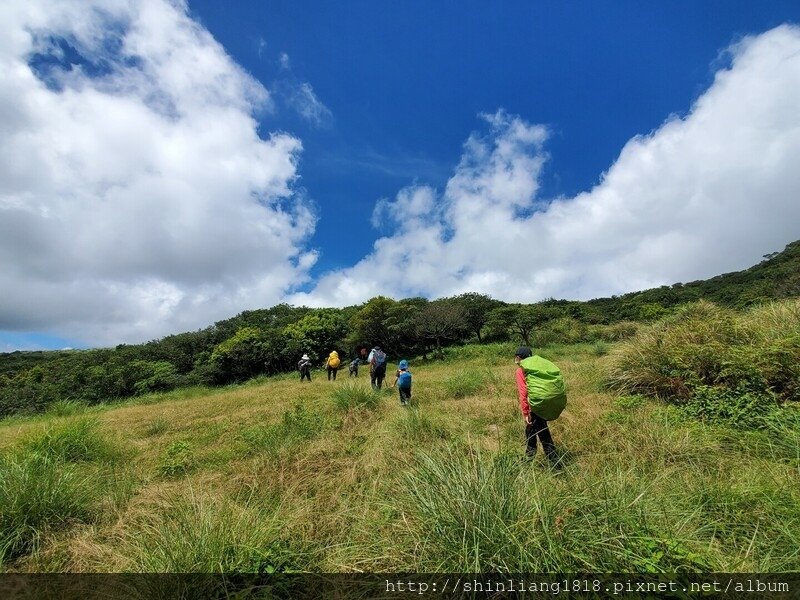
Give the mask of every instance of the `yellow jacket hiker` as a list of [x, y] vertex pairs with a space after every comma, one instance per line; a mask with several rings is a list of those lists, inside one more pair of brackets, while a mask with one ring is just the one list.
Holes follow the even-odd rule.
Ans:
[[332, 351], [326, 361], [326, 365], [328, 380], [334, 379], [335, 381], [336, 377], [337, 371], [341, 363], [339, 356], [337, 351]]

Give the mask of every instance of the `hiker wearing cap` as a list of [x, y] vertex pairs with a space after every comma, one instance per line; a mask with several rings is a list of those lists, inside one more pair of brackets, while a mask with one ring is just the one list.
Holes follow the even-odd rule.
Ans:
[[368, 362], [370, 365], [370, 378], [373, 389], [381, 389], [386, 373], [386, 354], [382, 350], [380, 346], [376, 345], [371, 350], [368, 357]]
[[358, 368], [361, 360], [357, 357], [349, 363], [349, 376], [351, 377], [355, 376], [356, 378], [358, 375]]
[[398, 368], [393, 386], [398, 385], [398, 387], [400, 398], [400, 403], [404, 406], [410, 404], [411, 400], [411, 393], [412, 375], [408, 368], [408, 360], [401, 360], [399, 363]]
[[301, 383], [306, 377], [310, 383], [311, 379], [311, 362], [307, 354], [303, 354], [303, 355], [297, 366], [300, 373], [300, 377]]
[[338, 352], [334, 350], [330, 354], [326, 361], [325, 365], [327, 372], [329, 382], [331, 379], [336, 380], [337, 371], [341, 363]]
[[537, 355], [532, 355], [530, 348], [522, 346], [515, 352], [515, 361], [517, 365], [516, 378], [520, 408], [525, 422], [526, 454], [529, 458], [535, 456], [537, 448], [537, 438], [541, 443], [544, 451], [551, 463], [556, 464], [558, 459], [547, 421], [557, 419], [566, 405], [566, 394], [564, 382], [559, 369], [551, 362]]

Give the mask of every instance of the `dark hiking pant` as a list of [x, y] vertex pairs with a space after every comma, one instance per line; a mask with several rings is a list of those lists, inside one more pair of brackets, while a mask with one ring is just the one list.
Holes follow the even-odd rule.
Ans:
[[301, 377], [300, 376], [301, 383], [306, 377], [310, 383], [311, 379], [310, 369], [305, 369], [300, 371]]
[[550, 431], [546, 420], [531, 412], [531, 424], [526, 424], [525, 433], [527, 444], [526, 453], [529, 458], [535, 456], [537, 449], [537, 436], [541, 444], [546, 455], [552, 462], [557, 460], [555, 448]]
[[381, 389], [386, 373], [386, 369], [385, 364], [384, 366], [378, 367], [371, 369], [370, 378], [371, 376], [371, 384], [374, 389]]
[[411, 398], [411, 387], [405, 388], [398, 388], [401, 405], [410, 404]]
[[336, 380], [337, 370], [338, 369], [329, 366], [328, 368], [327, 366], [327, 375], [329, 382], [331, 379]]

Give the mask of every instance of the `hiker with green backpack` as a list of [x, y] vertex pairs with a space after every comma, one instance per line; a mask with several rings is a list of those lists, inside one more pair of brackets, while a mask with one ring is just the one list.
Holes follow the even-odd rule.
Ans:
[[537, 438], [541, 442], [544, 452], [551, 463], [557, 464], [558, 458], [547, 422], [558, 418], [566, 405], [566, 392], [563, 378], [558, 367], [551, 362], [537, 355], [532, 355], [530, 348], [522, 346], [516, 351], [515, 362], [518, 366], [516, 377], [520, 408], [525, 422], [526, 454], [530, 459], [535, 456], [537, 448]]

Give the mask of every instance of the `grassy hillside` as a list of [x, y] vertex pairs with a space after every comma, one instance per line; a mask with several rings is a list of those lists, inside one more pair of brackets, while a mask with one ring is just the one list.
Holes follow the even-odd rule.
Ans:
[[649, 323], [681, 312], [686, 304], [705, 299], [734, 310], [767, 304], [771, 299], [800, 295], [800, 242], [795, 242], [751, 269], [707, 280], [584, 302], [550, 299], [534, 304], [508, 304], [481, 294], [468, 293], [430, 301], [423, 298], [392, 299], [378, 296], [357, 307], [313, 309], [282, 304], [265, 309], [247, 311], [201, 330], [173, 335], [146, 343], [94, 350], [0, 354], [0, 416], [45, 412], [51, 405], [66, 401], [90, 405], [199, 385], [223, 386], [260, 376], [291, 372], [300, 356], [307, 353], [318, 366], [334, 348], [346, 362], [376, 343], [394, 355], [437, 355], [440, 348], [478, 341], [522, 341], [527, 345], [543, 346], [552, 343], [615, 342], [633, 335], [640, 323]]
[[702, 425], [679, 408], [637, 396], [618, 397], [604, 389], [613, 359], [602, 345], [550, 346], [541, 352], [561, 366], [569, 387], [569, 406], [551, 430], [563, 456], [564, 469], [552, 471], [539, 455], [533, 463], [523, 460], [522, 431], [513, 380], [513, 345], [498, 344], [450, 349], [447, 360], [411, 366], [415, 376], [413, 407], [401, 407], [394, 391], [373, 395], [364, 370], [356, 381], [342, 373], [334, 383], [315, 371], [313, 383], [301, 384], [294, 375], [257, 379], [243, 385], [216, 389], [195, 388], [139, 398], [127, 404], [87, 408], [60, 402], [44, 415], [8, 418], [0, 423], [0, 540], [4, 569], [25, 571], [246, 571], [294, 569], [318, 571], [673, 571], [677, 569], [757, 572], [800, 570], [800, 448], [796, 430], [785, 430], [779, 445], [774, 430], [743, 432], [735, 427]]

